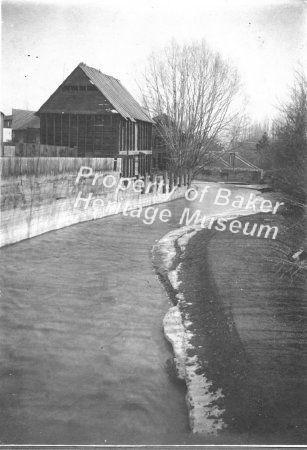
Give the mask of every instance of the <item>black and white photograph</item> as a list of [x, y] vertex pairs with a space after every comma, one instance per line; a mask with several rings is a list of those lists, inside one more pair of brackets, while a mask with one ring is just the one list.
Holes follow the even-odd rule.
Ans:
[[1, 189], [0, 251], [1, 265], [0, 302], [0, 450], [171, 449], [273, 449], [307, 447], [307, 239], [306, 232], [307, 180], [307, 0], [2, 0], [0, 143]]

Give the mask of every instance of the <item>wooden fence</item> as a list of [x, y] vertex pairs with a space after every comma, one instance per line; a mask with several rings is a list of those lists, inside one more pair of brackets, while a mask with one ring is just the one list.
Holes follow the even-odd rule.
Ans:
[[[150, 154], [140, 154], [136, 155], [121, 155], [115, 158], [86, 158], [52, 157], [0, 157], [1, 172], [2, 178], [15, 177], [19, 177], [25, 175], [31, 176], [48, 175], [54, 175], [66, 173], [73, 173], [77, 174], [81, 166], [85, 166], [91, 168], [94, 172], [115, 172], [119, 173], [121, 177], [130, 178], [137, 177], [145, 179], [151, 178], [155, 176], [152, 167], [152, 160]], [[175, 174], [170, 171], [163, 171], [160, 176], [167, 177], [171, 186], [175, 186], [190, 185], [191, 179], [188, 173]]]
[[50, 174], [76, 173], [77, 174], [81, 166], [86, 166], [92, 168], [93, 172], [111, 172], [120, 170], [120, 164], [116, 167], [114, 158], [76, 158], [58, 157], [51, 158], [45, 157], [41, 158], [35, 157], [34, 158], [28, 157], [1, 157], [0, 160], [1, 170], [1, 174], [3, 178], [26, 175], [36, 175], [34, 176]]

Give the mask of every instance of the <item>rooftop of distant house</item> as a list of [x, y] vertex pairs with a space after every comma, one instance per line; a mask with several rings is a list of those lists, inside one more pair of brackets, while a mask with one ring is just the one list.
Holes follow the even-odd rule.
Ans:
[[12, 123], [11, 128], [14, 130], [21, 130], [30, 128], [35, 129], [39, 129], [40, 127], [40, 121], [39, 117], [35, 116], [35, 111], [24, 110], [20, 109], [13, 109], [12, 111], [12, 115], [10, 116], [5, 116], [5, 120], [6, 118], [10, 118], [12, 119]]

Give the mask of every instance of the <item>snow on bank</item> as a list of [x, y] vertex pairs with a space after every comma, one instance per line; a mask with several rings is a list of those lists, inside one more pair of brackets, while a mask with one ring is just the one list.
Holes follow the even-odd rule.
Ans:
[[187, 356], [187, 349], [193, 349], [191, 342], [193, 334], [189, 329], [192, 324], [188, 319], [183, 317], [179, 307], [186, 301], [183, 295], [179, 290], [180, 286], [179, 275], [181, 264], [177, 259], [178, 255], [177, 248], [181, 257], [189, 241], [201, 228], [183, 227], [169, 233], [160, 240], [154, 248], [159, 254], [171, 285], [177, 293], [176, 297], [178, 301], [177, 305], [170, 308], [163, 320], [164, 333], [167, 339], [173, 345], [174, 356], [178, 377], [186, 381], [187, 389], [186, 401], [189, 413], [189, 420], [191, 428], [194, 433], [215, 433], [226, 426], [221, 417], [224, 411], [215, 405], [212, 405], [214, 401], [223, 396], [221, 391], [212, 392], [210, 381], [202, 374], [198, 375], [197, 370], [200, 366], [198, 362], [197, 356], [191, 357]]
[[[224, 410], [218, 406], [216, 400], [224, 397], [221, 389], [213, 391], [211, 382], [202, 374], [197, 373], [200, 366], [197, 355], [189, 358], [187, 350], [194, 348], [190, 341], [194, 334], [189, 330], [192, 324], [181, 312], [181, 306], [187, 303], [183, 294], [180, 290], [180, 284], [179, 275], [181, 267], [180, 259], [184, 254], [187, 245], [189, 241], [196, 233], [204, 228], [201, 224], [194, 226], [186, 226], [172, 231], [165, 235], [154, 247], [153, 251], [159, 254], [159, 259], [176, 294], [177, 305], [171, 307], [165, 316], [163, 321], [164, 333], [167, 339], [173, 345], [174, 356], [178, 377], [185, 380], [187, 388], [186, 402], [188, 407], [190, 427], [194, 433], [216, 434], [220, 430], [227, 427], [222, 418]], [[205, 228], [209, 225], [212, 217], [222, 216], [227, 221], [235, 219], [240, 215], [250, 215], [251, 211], [241, 211], [235, 215], [233, 209], [220, 214], [213, 214], [206, 219]]]
[[188, 344], [186, 341], [186, 335], [182, 320], [180, 311], [177, 305], [169, 309], [163, 320], [164, 333], [167, 339], [172, 345], [174, 352], [174, 358], [176, 366], [178, 378], [185, 380], [186, 350], [186, 345]]

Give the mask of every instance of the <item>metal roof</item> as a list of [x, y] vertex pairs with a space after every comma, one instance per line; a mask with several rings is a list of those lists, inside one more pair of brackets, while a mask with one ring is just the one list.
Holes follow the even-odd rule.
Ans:
[[40, 121], [39, 117], [35, 116], [35, 112], [33, 111], [17, 109], [12, 109], [12, 128], [13, 130], [17, 130], [31, 128], [35, 128], [39, 129], [40, 127]]
[[106, 75], [94, 68], [90, 67], [83, 63], [80, 63], [79, 66], [97, 88], [107, 99], [113, 106], [116, 111], [124, 118], [133, 121], [137, 120], [154, 123], [150, 117], [120, 82], [119, 80], [111, 76]]

